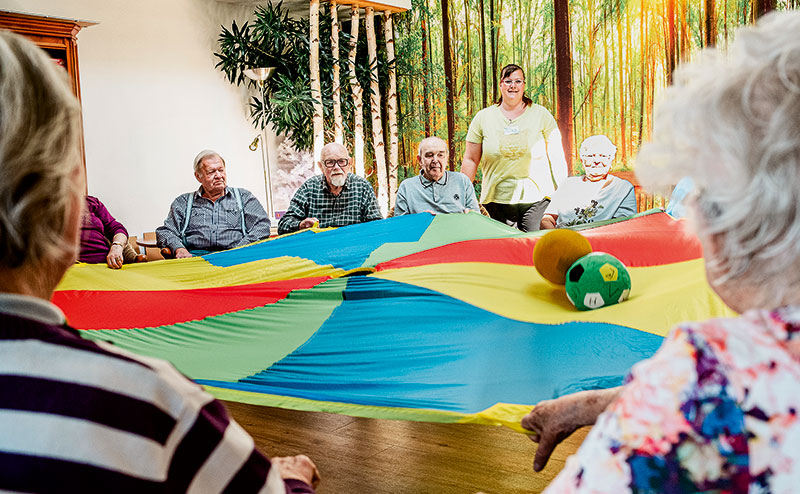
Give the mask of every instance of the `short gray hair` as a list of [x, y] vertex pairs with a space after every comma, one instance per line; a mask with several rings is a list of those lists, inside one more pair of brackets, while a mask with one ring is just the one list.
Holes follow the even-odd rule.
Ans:
[[202, 162], [206, 159], [212, 157], [218, 157], [222, 162], [225, 166], [225, 160], [215, 151], [208, 149], [199, 152], [194, 159], [193, 166], [194, 172], [196, 173], [200, 171]]
[[580, 146], [579, 151], [580, 159], [584, 160], [587, 155], [599, 153], [598, 148], [602, 150], [602, 153], [611, 156], [612, 160], [615, 157], [617, 148], [607, 136], [600, 134], [590, 136], [583, 140]]
[[75, 198], [83, 195], [82, 180], [76, 180], [76, 174], [81, 173], [80, 142], [80, 104], [72, 93], [65, 71], [55, 65], [45, 53], [29, 41], [12, 33], [0, 31], [0, 178], [0, 266], [11, 269], [27, 266], [39, 266], [43, 261], [74, 253], [66, 250], [64, 239], [73, 205], [80, 204]]
[[421, 151], [423, 147], [435, 142], [442, 142], [445, 146], [445, 150], [449, 152], [447, 148], [447, 142], [443, 139], [437, 136], [430, 136], [421, 140], [418, 146], [418, 156], [422, 158]]
[[752, 307], [771, 308], [780, 303], [787, 294], [800, 288], [800, 202], [797, 197], [800, 186], [800, 11], [767, 14], [756, 26], [739, 29], [727, 55], [707, 49], [693, 62], [675, 71], [675, 86], [667, 90], [656, 113], [653, 141], [643, 146], [638, 158], [637, 175], [649, 189], [658, 191], [663, 184], [676, 183], [681, 177], [690, 176], [695, 182], [695, 228], [698, 234], [714, 241], [718, 251], [715, 258], [706, 260], [709, 270], [717, 276], [717, 284], [738, 282], [752, 291]]

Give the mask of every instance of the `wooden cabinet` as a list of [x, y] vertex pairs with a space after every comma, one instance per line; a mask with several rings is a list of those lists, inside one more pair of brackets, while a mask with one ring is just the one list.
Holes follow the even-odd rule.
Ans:
[[4, 11], [0, 11], [0, 28], [9, 30], [27, 37], [48, 53], [54, 61], [63, 67], [68, 72], [75, 95], [80, 99], [80, 83], [77, 47], [77, 34], [82, 28], [96, 24], [92, 22], [40, 16]]
[[[59, 18], [33, 15], [0, 10], [0, 29], [5, 29], [27, 37], [48, 53], [53, 60], [67, 71], [75, 95], [80, 101], [80, 82], [77, 43], [77, 34], [82, 28], [96, 24], [95, 22]], [[81, 154], [85, 164], [83, 139], [81, 141]]]

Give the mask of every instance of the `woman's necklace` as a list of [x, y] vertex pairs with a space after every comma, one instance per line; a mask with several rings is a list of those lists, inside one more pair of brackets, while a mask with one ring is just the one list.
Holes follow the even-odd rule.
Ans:
[[521, 100], [516, 106], [512, 108], [508, 108], [501, 102], [500, 108], [501, 112], [505, 118], [511, 122], [517, 118], [525, 112], [526, 106]]

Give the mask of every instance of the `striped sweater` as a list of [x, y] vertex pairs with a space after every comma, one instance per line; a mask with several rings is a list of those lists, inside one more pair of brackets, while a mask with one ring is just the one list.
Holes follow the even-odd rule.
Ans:
[[281, 479], [279, 471], [255, 449], [253, 440], [227, 413], [222, 405], [163, 360], [138, 356], [107, 344], [98, 344], [84, 340], [72, 329], [0, 312], [0, 491], [37, 492], [237, 493], [314, 493], [313, 489], [302, 481]]

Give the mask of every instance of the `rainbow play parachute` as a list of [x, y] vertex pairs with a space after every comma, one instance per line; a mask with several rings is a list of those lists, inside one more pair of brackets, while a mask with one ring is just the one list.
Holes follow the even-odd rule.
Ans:
[[734, 315], [707, 286], [698, 240], [684, 232], [678, 221], [658, 211], [581, 230], [596, 251], [610, 252], [629, 267], [633, 289], [628, 302], [588, 312], [576, 311], [562, 289], [543, 280], [533, 266], [532, 250], [541, 232], [524, 234], [476, 213], [445, 215], [417, 214], [335, 229], [300, 232], [240, 248], [196, 258], [129, 265], [117, 272], [102, 265], [75, 265], [67, 274], [52, 299], [86, 338], [107, 340], [136, 353], [164, 358], [220, 399], [283, 407], [395, 419], [505, 424], [518, 429], [518, 419], [539, 401], [570, 392], [619, 385], [630, 365], [653, 354], [670, 328], [680, 321]]

